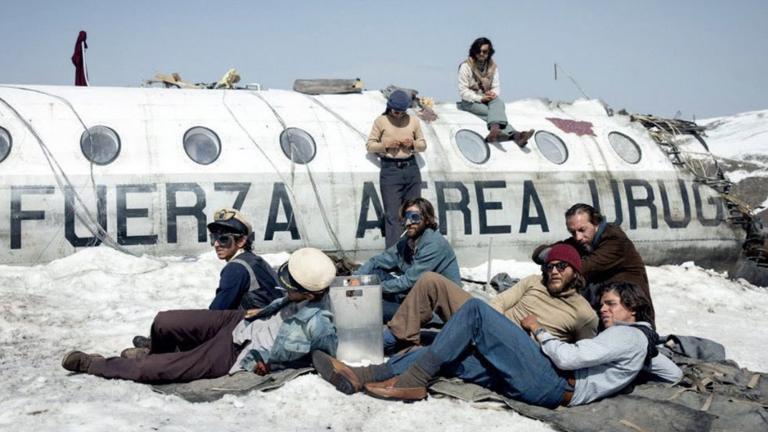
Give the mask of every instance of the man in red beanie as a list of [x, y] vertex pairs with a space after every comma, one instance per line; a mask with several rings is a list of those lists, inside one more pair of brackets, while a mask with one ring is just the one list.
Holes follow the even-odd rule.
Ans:
[[[580, 273], [582, 264], [577, 250], [568, 244], [560, 243], [552, 247], [546, 262], [542, 267], [542, 273], [528, 276], [494, 298], [489, 304], [519, 326], [525, 316], [534, 315], [540, 317], [540, 324], [556, 337], [569, 343], [593, 337], [596, 333], [598, 324], [597, 316], [588, 303], [579, 293], [584, 284], [584, 280]], [[464, 303], [471, 299], [471, 295], [443, 276], [430, 272], [423, 275], [413, 287], [384, 331], [385, 351], [392, 352], [408, 346], [421, 344], [420, 328], [430, 320], [434, 312], [444, 321], [450, 319]]]

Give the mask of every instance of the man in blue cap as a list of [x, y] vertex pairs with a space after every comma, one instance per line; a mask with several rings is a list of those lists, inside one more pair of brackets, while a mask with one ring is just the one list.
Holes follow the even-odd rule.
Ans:
[[397, 214], [403, 202], [421, 196], [421, 177], [415, 154], [426, 150], [426, 143], [417, 117], [406, 113], [412, 102], [412, 97], [403, 90], [396, 90], [389, 96], [385, 112], [374, 121], [367, 143], [367, 151], [377, 155], [380, 159], [381, 168], [380, 175], [380, 185], [381, 197], [384, 208], [386, 248], [394, 246], [403, 233], [403, 227]]

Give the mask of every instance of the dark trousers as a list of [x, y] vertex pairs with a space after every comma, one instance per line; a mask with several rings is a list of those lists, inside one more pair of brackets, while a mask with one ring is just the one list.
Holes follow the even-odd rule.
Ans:
[[399, 161], [381, 158], [380, 187], [381, 197], [384, 208], [385, 228], [386, 248], [393, 246], [399, 239], [403, 231], [403, 227], [399, 218], [399, 209], [406, 200], [421, 197], [421, 175], [414, 156], [407, 159]]
[[458, 377], [466, 381], [490, 388], [507, 396], [530, 404], [555, 408], [561, 403], [568, 384], [551, 362], [531, 339], [527, 333], [503, 315], [478, 299], [470, 299], [454, 314], [430, 346], [391, 357], [387, 363], [394, 374], [401, 375], [414, 363], [418, 363], [429, 373], [437, 373], [436, 368], [440, 370], [440, 375]]
[[214, 378], [226, 375], [236, 360], [240, 350], [232, 342], [232, 331], [243, 318], [244, 310], [175, 310], [157, 313], [151, 328], [151, 352], [143, 358], [131, 359], [116, 357], [93, 360], [87, 373], [108, 378], [117, 378], [149, 383], [182, 382], [205, 378]]

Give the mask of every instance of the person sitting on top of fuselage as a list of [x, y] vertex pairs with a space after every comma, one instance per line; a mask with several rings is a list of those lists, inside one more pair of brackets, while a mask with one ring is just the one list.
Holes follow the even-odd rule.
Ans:
[[[437, 230], [438, 226], [432, 204], [424, 198], [406, 200], [400, 209], [400, 218], [405, 222], [406, 230], [405, 235], [397, 243], [380, 254], [369, 259], [355, 273], [360, 275], [373, 274], [380, 278], [383, 295], [383, 322], [388, 322], [392, 317], [410, 289], [423, 274], [430, 271], [441, 274], [456, 284], [461, 286], [461, 278], [456, 256], [450, 244]], [[396, 272], [398, 276], [393, 276], [390, 272]]]

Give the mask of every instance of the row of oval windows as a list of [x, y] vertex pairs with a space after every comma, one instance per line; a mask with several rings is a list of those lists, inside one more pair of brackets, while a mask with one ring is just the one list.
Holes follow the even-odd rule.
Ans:
[[[82, 152], [89, 161], [99, 165], [106, 165], [114, 161], [120, 153], [121, 143], [119, 136], [112, 128], [100, 125], [91, 127], [81, 135], [80, 142]], [[212, 164], [221, 154], [221, 143], [217, 133], [205, 127], [195, 126], [186, 131], [183, 137], [183, 144], [186, 154], [195, 162], [204, 165]], [[279, 137], [281, 148], [286, 157], [301, 165], [311, 162], [316, 155], [316, 143], [310, 134], [299, 128], [290, 127], [285, 129]], [[456, 133], [455, 138], [458, 149], [467, 160], [476, 164], [483, 164], [490, 159], [490, 148], [481, 135], [471, 130], [461, 129]], [[556, 135], [546, 131], [538, 131], [534, 136], [535, 143], [543, 156], [555, 164], [563, 164], [569, 157], [567, 145]], [[611, 132], [608, 136], [610, 144], [616, 153], [625, 161], [631, 164], [637, 164], [641, 158], [640, 148], [630, 137], [618, 132]], [[0, 163], [7, 158], [12, 146], [12, 137], [6, 129], [0, 127]]]

